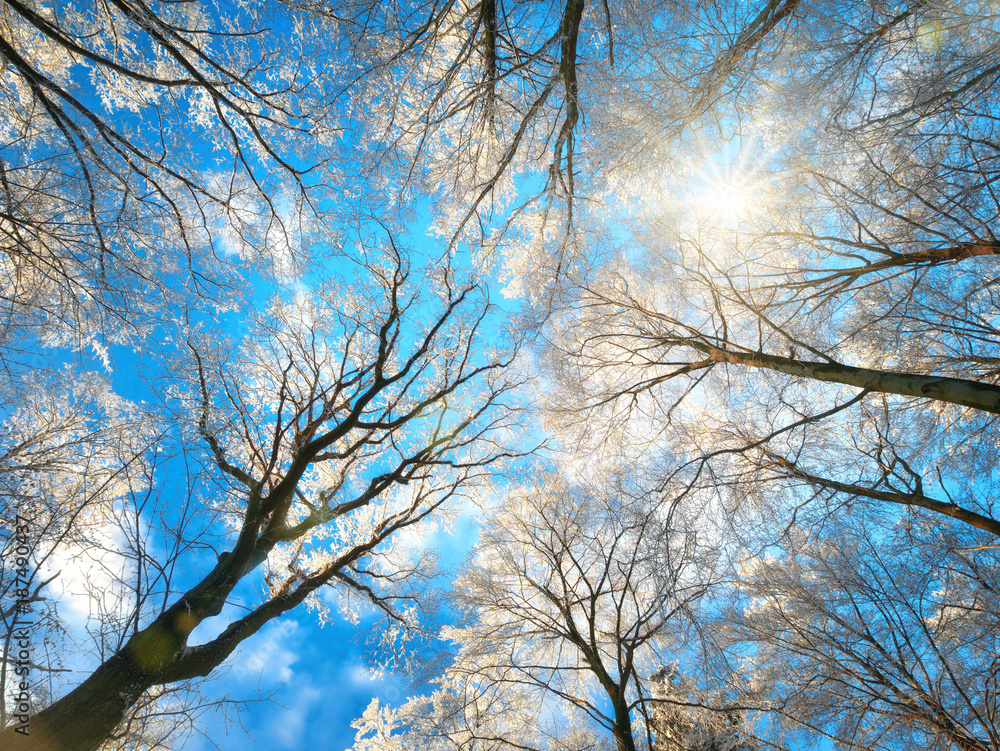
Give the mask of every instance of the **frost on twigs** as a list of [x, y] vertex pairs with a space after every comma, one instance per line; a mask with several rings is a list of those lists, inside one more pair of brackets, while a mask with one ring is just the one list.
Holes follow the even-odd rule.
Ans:
[[[310, 167], [321, 168], [307, 140], [312, 130], [327, 131], [334, 121], [315, 76], [319, 59], [304, 65], [277, 64], [284, 51], [293, 51], [296, 42], [267, 29], [273, 18], [247, 5], [219, 8], [199, 4], [85, 3], [80, 2], [5, 4], [0, 11], [0, 192], [4, 209], [0, 222], [0, 270], [5, 328], [15, 327], [18, 347], [27, 340], [80, 349], [107, 342], [137, 346], [166, 311], [195, 299], [227, 309], [244, 295], [241, 263], [252, 260], [263, 272], [276, 253], [279, 277], [289, 265], [289, 247], [303, 254], [300, 216], [313, 216], [316, 206], [304, 193], [316, 183], [303, 179]], [[279, 196], [282, 181], [288, 198]]]
[[705, 588], [710, 562], [691, 535], [681, 531], [683, 513], [629, 494], [629, 482], [592, 487], [569, 483], [555, 472], [539, 468], [537, 480], [509, 490], [484, 523], [478, 542], [463, 566], [450, 596], [457, 622], [440, 632], [454, 647], [432, 693], [391, 709], [374, 702], [355, 724], [358, 732], [355, 749], [416, 748], [420, 743], [448, 749], [482, 742], [498, 749], [572, 747], [576, 744], [624, 749], [642, 748], [652, 729], [646, 726], [652, 684], [646, 678], [670, 655], [685, 647], [683, 634]]
[[903, 521], [892, 528], [879, 528], [872, 517], [859, 515], [849, 524], [842, 524], [822, 535], [799, 533], [789, 538], [779, 554], [749, 562], [743, 574], [741, 610], [727, 612], [732, 642], [754, 665], [763, 697], [807, 726], [832, 728], [840, 737], [852, 736], [861, 744], [887, 740], [927, 747], [937, 743], [974, 748], [996, 731], [997, 621], [995, 545], [984, 545], [983, 533], [967, 528], [943, 531], [918, 519]]
[[[188, 338], [187, 374], [177, 387], [185, 403], [188, 430], [202, 439], [209, 461], [228, 488], [224, 507], [238, 557], [242, 539], [253, 549], [241, 565], [244, 574], [261, 565], [264, 579], [264, 609], [304, 600], [324, 613], [331, 599], [352, 620], [359, 619], [359, 601], [384, 619], [383, 642], [404, 648], [409, 633], [420, 625], [417, 591], [435, 573], [430, 561], [411, 545], [410, 528], [429, 528], [474, 485], [498, 469], [508, 452], [501, 440], [516, 418], [516, 408], [508, 402], [503, 353], [482, 354], [476, 343], [487, 304], [477, 287], [453, 285], [445, 291], [419, 288], [414, 270], [397, 255], [351, 279], [314, 288], [309, 296], [275, 297], [240, 346], [215, 353], [193, 335]], [[340, 590], [335, 598], [322, 597], [320, 588], [330, 583]]]

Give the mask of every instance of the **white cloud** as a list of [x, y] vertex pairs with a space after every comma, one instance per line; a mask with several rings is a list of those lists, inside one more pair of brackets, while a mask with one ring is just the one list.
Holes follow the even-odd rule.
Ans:
[[47, 579], [58, 573], [55, 579], [47, 585], [45, 594], [58, 599], [60, 614], [71, 635], [85, 636], [90, 618], [99, 613], [101, 607], [111, 608], [122, 595], [122, 580], [126, 578], [127, 559], [114, 551], [125, 548], [124, 536], [119, 526], [109, 523], [93, 529], [89, 536], [97, 544], [85, 547], [73, 544], [64, 544], [56, 548], [46, 561], [40, 576]]
[[271, 733], [278, 744], [291, 748], [297, 748], [301, 746], [306, 727], [306, 723], [309, 718], [311, 709], [323, 697], [324, 692], [309, 684], [305, 684], [296, 687], [281, 700], [288, 708], [279, 721], [271, 725]]
[[290, 682], [295, 674], [291, 666], [300, 658], [297, 653], [284, 645], [295, 644], [300, 626], [297, 621], [289, 620], [275, 622], [246, 642], [237, 653], [233, 665], [232, 675], [241, 682], [268, 685]]

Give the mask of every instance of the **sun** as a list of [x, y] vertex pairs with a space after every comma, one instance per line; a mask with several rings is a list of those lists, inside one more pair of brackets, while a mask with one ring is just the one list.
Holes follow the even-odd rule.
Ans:
[[750, 208], [750, 198], [747, 181], [735, 175], [720, 176], [706, 175], [695, 194], [698, 213], [727, 225], [737, 223], [746, 216]]
[[757, 165], [762, 157], [758, 142], [750, 136], [734, 137], [720, 144], [705, 144], [699, 155], [692, 154], [688, 186], [688, 209], [694, 213], [700, 223], [735, 229], [740, 224], [754, 217], [764, 208], [760, 203], [766, 200], [766, 191]]

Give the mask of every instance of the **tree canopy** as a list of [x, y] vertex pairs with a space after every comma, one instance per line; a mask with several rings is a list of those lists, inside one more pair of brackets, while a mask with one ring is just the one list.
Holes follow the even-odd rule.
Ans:
[[[0, 5], [0, 416], [0, 610], [6, 631], [0, 675], [0, 746], [61, 751], [176, 746], [197, 721], [182, 696], [274, 620], [298, 607], [357, 622], [365, 611], [378, 614], [376, 651], [396, 668], [434, 679], [398, 708], [373, 704], [357, 722], [356, 748], [634, 749], [752, 749], [832, 741], [844, 748], [997, 748], [995, 544], [1000, 530], [997, 457], [1000, 376], [996, 304], [1000, 163], [1000, 11], [993, 0], [687, 2], [438, 0], [405, 3], [275, 0], [266, 3], [6, 0]], [[470, 507], [478, 516], [478, 538], [447, 586], [425, 536]], [[91, 612], [81, 635], [52, 593], [62, 560], [79, 566]], [[64, 680], [66, 650], [88, 655], [88, 677]], [[441, 636], [451, 647], [423, 651], [411, 640]]]

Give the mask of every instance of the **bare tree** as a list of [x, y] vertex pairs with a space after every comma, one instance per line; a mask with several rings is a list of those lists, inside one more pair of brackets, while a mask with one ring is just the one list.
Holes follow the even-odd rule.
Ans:
[[[678, 189], [657, 191], [635, 208], [630, 230], [603, 239], [599, 260], [576, 274], [557, 299], [547, 333], [548, 363], [566, 387], [551, 403], [569, 437], [617, 438], [687, 457], [696, 473], [709, 472], [718, 485], [735, 487], [735, 500], [761, 494], [754, 485], [840, 500], [857, 497], [921, 508], [1000, 533], [991, 484], [969, 489], [965, 476], [989, 476], [990, 454], [977, 452], [1000, 410], [996, 332], [993, 321], [997, 159], [995, 102], [985, 87], [998, 74], [985, 52], [995, 17], [984, 9], [949, 10], [935, 6], [915, 8], [849, 43], [819, 38], [819, 20], [796, 17], [795, 43], [816, 34], [784, 60], [804, 76], [825, 48], [831, 62], [821, 88], [802, 87], [817, 103], [791, 114], [750, 107], [728, 126], [742, 153], [732, 175], [699, 188], [725, 194], [704, 196], [680, 177]], [[761, 58], [752, 75], [786, 92], [786, 79]], [[948, 28], [929, 50], [925, 36], [931, 18]], [[889, 59], [906, 59], [906, 73], [896, 77], [881, 72]], [[821, 97], [835, 85], [844, 87], [840, 96]]]
[[[788, 573], [772, 590], [746, 568], [748, 595], [727, 621], [733, 639], [751, 642], [741, 668], [752, 681], [783, 683], [772, 709], [846, 745], [988, 748], [992, 741], [993, 624], [988, 618], [959, 637], [937, 629], [936, 612], [951, 613], [949, 573], [974, 565], [991, 578], [990, 548], [1000, 530], [996, 474], [996, 415], [1000, 414], [995, 317], [997, 193], [995, 11], [985, 6], [919, 3], [891, 18], [872, 4], [850, 4], [839, 22], [824, 6], [794, 7], [734, 70], [746, 85], [716, 88], [712, 105], [721, 115], [712, 133], [675, 141], [693, 146], [687, 171], [671, 170], [643, 182], [622, 226], [594, 233], [592, 262], [568, 275], [544, 328], [543, 357], [559, 388], [550, 394], [550, 422], [580, 455], [640, 453], [660, 459], [663, 491], [716, 494], [718, 514], [730, 519], [729, 543], [764, 571]], [[643, 114], [652, 129], [677, 115], [649, 102]], [[920, 528], [923, 541], [908, 554], [899, 530]], [[989, 597], [985, 590], [971, 596], [976, 610]], [[773, 569], [765, 554], [786, 550]]]
[[[457, 748], [482, 743], [499, 748], [563, 747], [572, 742], [556, 730], [570, 726], [594, 738], [588, 743], [602, 745], [601, 734], [620, 751], [650, 746], [652, 729], [648, 727], [651, 694], [647, 677], [684, 644], [684, 635], [698, 601], [708, 586], [711, 560], [698, 560], [703, 553], [679, 509], [646, 505], [649, 499], [633, 497], [626, 484], [597, 491], [571, 485], [557, 475], [547, 475], [509, 494], [487, 524], [456, 581], [453, 598], [459, 607], [458, 624], [443, 633], [457, 644], [457, 653], [440, 678], [442, 688], [427, 699], [416, 699], [389, 715], [405, 736], [448, 737]], [[375, 715], [360, 724], [358, 748], [385, 748], [372, 723]], [[499, 707], [518, 706], [518, 722]], [[555, 712], [577, 719], [556, 721], [547, 716]]]
[[[199, 330], [199, 310], [230, 308], [250, 282], [240, 269], [291, 274], [321, 219], [318, 197], [334, 195], [348, 205], [385, 193], [393, 210], [415, 196], [434, 195], [441, 233], [474, 242], [482, 267], [502, 253], [511, 289], [540, 304], [549, 366], [566, 388], [551, 400], [568, 437], [619, 448], [617, 438], [669, 459], [661, 486], [684, 497], [709, 490], [762, 526], [773, 543], [811, 508], [820, 520], [870, 500], [930, 510], [997, 532], [993, 426], [999, 403], [995, 317], [997, 16], [991, 4], [830, 2], [526, 4], [290, 2], [252, 9], [182, 3], [36, 4], [11, 1], [0, 7], [0, 243], [4, 305], [0, 342], [9, 371], [37, 342], [101, 348], [104, 340], [134, 342], [168, 310], [183, 352], [159, 362], [173, 413], [150, 443], [203, 446], [208, 464], [184, 476], [179, 515], [198, 509], [205, 523], [184, 525], [158, 561], [146, 545], [141, 510], [157, 463], [138, 445], [107, 461], [127, 488], [45, 497], [54, 535], [86, 535], [73, 510], [96, 502], [128, 534], [113, 554], [127, 562], [100, 632], [101, 668], [36, 719], [51, 743], [93, 748], [146, 696], [216, 668], [244, 638], [330, 583], [371, 601], [399, 628], [410, 624], [396, 604], [425, 570], [393, 547], [394, 533], [435, 513], [508, 451], [494, 443], [510, 419], [503, 357], [476, 358], [473, 348], [487, 306], [476, 286], [457, 287], [447, 272], [430, 283], [441, 295], [409, 296], [405, 262], [368, 257], [354, 293], [329, 287], [260, 315], [245, 345], [232, 348]], [[626, 646], [608, 647], [582, 633], [572, 645], [615, 709], [602, 720], [620, 731], [638, 705]], [[727, 194], [752, 191], [753, 208], [707, 219], [688, 190], [726, 142], [745, 155]], [[249, 615], [224, 626], [202, 647], [186, 647], [191, 628], [217, 617], [234, 586], [260, 568], [269, 593]], [[185, 581], [169, 564], [212, 544], [219, 560], [199, 581]], [[18, 448], [39, 439], [29, 430], [1, 450], [15, 468]], [[57, 438], [52, 456], [79, 458], [89, 451]], [[84, 441], [100, 444], [93, 412]], [[427, 328], [407, 328], [432, 308]], [[322, 227], [324, 243], [344, 227]], [[13, 469], [10, 497], [23, 493]]]
[[[211, 674], [246, 640], [271, 620], [332, 584], [366, 601], [385, 615], [387, 644], [416, 625], [410, 602], [421, 577], [433, 573], [395, 542], [400, 531], [442, 512], [510, 452], [501, 441], [516, 411], [506, 398], [513, 385], [504, 376], [507, 355], [484, 355], [475, 351], [488, 304], [477, 286], [454, 287], [446, 276], [433, 291], [412, 292], [409, 265], [392, 252], [382, 265], [375, 258], [345, 285], [317, 289], [309, 299], [275, 300], [239, 349], [227, 353], [191, 327], [185, 335], [184, 356], [172, 366], [182, 441], [200, 441], [207, 453], [206, 476], [195, 485], [194, 503], [208, 505], [224, 525], [211, 530], [228, 549], [219, 554], [217, 565], [193, 583], [167, 575], [190, 548], [172, 546], [151, 572], [149, 560], [126, 569], [148, 578], [134, 586], [126, 579], [120, 596], [128, 617], [110, 627], [119, 640], [86, 681], [30, 719], [30, 738], [9, 727], [0, 734], [5, 748], [94, 749], [107, 739], [147, 691]], [[264, 566], [265, 597], [245, 614], [219, 626], [212, 638], [195, 648], [185, 644], [194, 627], [218, 617], [235, 586]], [[180, 498], [192, 490], [181, 477]], [[424, 323], [413, 320], [418, 307]]]
[[998, 674], [995, 546], [980, 544], [989, 536], [974, 530], [944, 531], [920, 522], [887, 530], [871, 518], [855, 517], [850, 525], [840, 525], [823, 533], [797, 531], [779, 555], [747, 561], [740, 603], [726, 613], [725, 633], [755, 666], [758, 684], [772, 708], [852, 749], [919, 748], [994, 749], [998, 744], [996, 686]]
[[0, 139], [0, 273], [4, 282], [1, 344], [11, 353], [37, 342], [102, 349], [105, 342], [133, 342], [186, 294], [220, 306], [231, 306], [244, 293], [238, 268], [249, 262], [287, 274], [313, 213], [307, 191], [323, 178], [315, 144], [328, 141], [335, 129], [320, 82], [326, 59], [312, 48], [323, 35], [278, 32], [273, 26], [296, 26], [295, 14], [275, 7], [238, 8], [233, 5], [62, 2], [48, 5], [13, 0], [0, 8], [0, 53], [5, 73], [0, 89], [0, 109], [4, 124]]

